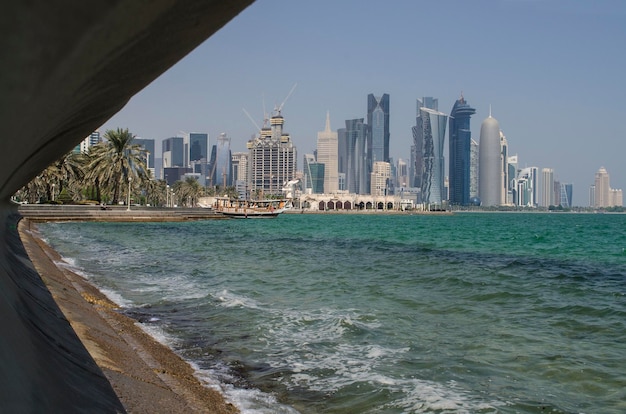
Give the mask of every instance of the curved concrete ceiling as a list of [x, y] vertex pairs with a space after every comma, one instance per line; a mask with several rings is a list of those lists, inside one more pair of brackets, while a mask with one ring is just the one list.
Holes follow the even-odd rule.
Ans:
[[5, 1], [0, 8], [0, 314], [0, 412], [125, 412], [118, 397], [66, 320], [31, 263], [18, 235], [16, 207], [9, 202], [9, 197], [50, 164], [68, 151], [125, 105], [130, 98], [248, 6], [253, 0], [91, 0]]
[[69, 150], [123, 107], [130, 98], [248, 6], [254, 0], [157, 0], [153, 1], [131, 0], [100, 0], [84, 1], [62, 0], [63, 1], [5, 2], [1, 8], [0, 22], [0, 125], [2, 125], [0, 143], [0, 200], [6, 200], [47, 166]]

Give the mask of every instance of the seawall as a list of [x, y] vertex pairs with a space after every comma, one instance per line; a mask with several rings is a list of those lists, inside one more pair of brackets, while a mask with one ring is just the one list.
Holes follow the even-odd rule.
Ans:
[[[232, 414], [239, 411], [233, 405], [227, 402], [215, 387], [208, 387], [197, 379], [191, 366], [167, 347], [159, 343], [140, 328], [136, 321], [121, 314], [117, 306], [84, 278], [59, 264], [62, 258], [41, 239], [37, 231], [37, 225], [28, 219], [23, 219], [18, 225], [19, 234], [28, 255], [62, 313], [58, 318], [65, 317], [81, 343], [90, 355], [81, 357], [85, 360], [93, 359], [104, 381], [109, 381], [116, 398], [129, 413], [203, 413]], [[106, 407], [102, 410], [82, 403], [77, 407], [76, 412], [121, 412], [120, 407]], [[58, 341], [65, 344], [76, 339], [63, 337]], [[73, 367], [77, 377], [82, 374]], [[39, 354], [46, 355], [46, 350], [42, 349]], [[73, 412], [73, 408], [68, 408], [66, 412]], [[103, 398], [92, 398], [97, 402]]]
[[81, 342], [41, 279], [30, 260], [18, 233], [18, 224], [20, 217], [15, 206], [4, 202], [0, 211], [0, 221], [3, 227], [0, 237], [0, 313], [2, 320], [0, 327], [0, 358], [2, 365], [0, 371], [0, 398], [3, 412], [53, 412], [55, 408], [63, 407], [66, 412], [116, 413], [125, 411], [109, 382]]

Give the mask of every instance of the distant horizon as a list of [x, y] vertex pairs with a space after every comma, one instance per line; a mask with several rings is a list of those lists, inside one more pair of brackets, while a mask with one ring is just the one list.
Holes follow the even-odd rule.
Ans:
[[318, 131], [323, 131], [328, 110], [334, 132], [348, 119], [367, 118], [367, 94], [390, 94], [390, 157], [410, 160], [411, 128], [415, 123], [416, 99], [429, 96], [439, 99], [439, 111], [448, 114], [461, 94], [476, 111], [471, 124], [472, 139], [479, 140], [481, 122], [488, 117], [490, 108], [508, 141], [510, 154], [519, 156], [520, 165], [553, 169], [557, 181], [574, 184], [574, 205], [587, 205], [595, 172], [603, 165], [611, 175], [611, 188], [625, 188], [626, 166], [622, 160], [626, 147], [619, 124], [626, 88], [623, 78], [626, 56], [619, 52], [626, 43], [626, 3], [615, 0], [601, 0], [597, 2], [555, 0], [551, 1], [494, 0], [431, 2], [396, 1], [392, 5], [352, 0], [293, 3], [282, 0], [258, 0], [194, 51], [130, 100], [126, 107], [104, 124], [101, 129], [127, 128], [138, 137], [155, 139], [156, 143], [185, 131], [208, 133], [211, 146], [221, 132], [231, 137], [233, 151], [245, 151], [245, 144], [257, 131], [243, 109], [261, 126], [264, 114], [282, 102], [296, 83], [297, 87], [282, 108], [286, 129], [301, 154], [313, 152]]

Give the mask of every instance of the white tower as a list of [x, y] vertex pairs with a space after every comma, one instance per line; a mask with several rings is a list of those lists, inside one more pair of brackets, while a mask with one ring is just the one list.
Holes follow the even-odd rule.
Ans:
[[324, 165], [324, 181], [323, 185], [324, 189], [324, 193], [330, 194], [337, 193], [339, 188], [338, 167], [338, 133], [331, 130], [329, 112], [327, 112], [325, 130], [317, 133], [317, 162]]
[[479, 197], [483, 206], [496, 206], [500, 205], [502, 201], [503, 177], [501, 156], [501, 150], [500, 129], [498, 121], [492, 117], [490, 112], [489, 117], [482, 122], [481, 127], [479, 149]]
[[609, 175], [607, 171], [603, 166], [596, 172], [595, 179], [595, 202], [594, 207], [606, 207], [610, 206], [610, 181]]
[[549, 168], [542, 168], [542, 196], [541, 205], [544, 207], [548, 207], [556, 204], [554, 198], [554, 173], [553, 169]]

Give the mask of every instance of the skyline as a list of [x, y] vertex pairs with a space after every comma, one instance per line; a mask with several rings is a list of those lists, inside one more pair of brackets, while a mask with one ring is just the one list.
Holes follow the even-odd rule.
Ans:
[[[345, 126], [344, 120], [367, 117], [367, 94], [390, 95], [390, 157], [410, 160], [411, 127], [415, 125], [415, 100], [427, 95], [439, 99], [439, 111], [448, 114], [461, 94], [477, 109], [471, 123], [472, 138], [478, 141], [481, 122], [489, 116], [489, 106], [508, 140], [510, 155], [519, 155], [520, 167], [554, 168], [555, 179], [574, 185], [574, 205], [588, 205], [588, 190], [596, 172], [602, 165], [611, 173], [611, 187], [625, 187], [626, 169], [621, 159], [626, 145], [620, 140], [617, 119], [626, 90], [621, 74], [626, 58], [619, 52], [626, 39], [626, 31], [621, 22], [626, 15], [626, 4], [610, 0], [591, 3], [580, 1], [477, 1], [470, 4], [460, 1], [430, 3], [401, 1], [389, 5], [354, 1], [298, 3], [276, 0], [259, 0], [136, 96], [99, 130], [126, 128], [139, 137], [156, 139], [158, 150], [161, 140], [185, 132], [207, 132], [212, 146], [221, 132], [232, 138], [232, 151], [244, 151], [246, 143], [257, 131], [242, 109], [246, 109], [260, 126], [263, 120], [263, 100], [268, 113], [285, 99], [294, 84], [298, 85], [284, 105], [285, 131], [290, 133], [300, 155], [312, 152], [329, 111], [332, 131]], [[444, 155], [448, 163], [448, 135]]]

